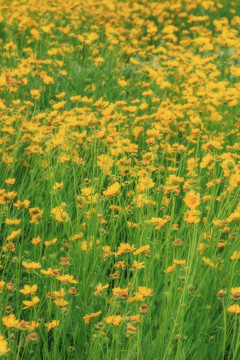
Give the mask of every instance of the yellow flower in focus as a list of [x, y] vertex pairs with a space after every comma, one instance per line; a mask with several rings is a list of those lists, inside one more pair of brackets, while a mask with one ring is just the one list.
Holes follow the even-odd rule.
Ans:
[[36, 284], [32, 286], [26, 285], [24, 285], [24, 288], [18, 291], [24, 295], [31, 295], [37, 292], [37, 286]]
[[191, 191], [187, 193], [184, 199], [185, 204], [189, 207], [189, 208], [194, 210], [200, 203], [200, 195], [198, 192], [196, 195], [195, 191], [191, 190]]
[[103, 193], [106, 197], [110, 197], [115, 195], [119, 192], [120, 188], [120, 184], [117, 182], [115, 182], [115, 183], [108, 187], [107, 190], [103, 191]]

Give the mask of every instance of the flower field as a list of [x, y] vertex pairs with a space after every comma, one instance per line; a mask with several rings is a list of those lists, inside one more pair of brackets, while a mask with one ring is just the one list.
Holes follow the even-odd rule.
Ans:
[[121, 0], [0, 0], [0, 294], [0, 357], [4, 359], [31, 360], [240, 360], [240, 109], [240, 1], [210, 0]]

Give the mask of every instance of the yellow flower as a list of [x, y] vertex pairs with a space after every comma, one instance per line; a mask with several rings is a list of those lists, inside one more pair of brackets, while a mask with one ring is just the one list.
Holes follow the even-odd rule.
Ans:
[[76, 234], [71, 237], [70, 240], [73, 241], [81, 239], [83, 237], [83, 233], [78, 233], [80, 234]]
[[239, 77], [240, 75], [240, 67], [238, 66], [233, 66], [233, 64], [230, 68], [231, 75], [232, 74], [235, 76]]
[[56, 299], [64, 297], [66, 293], [64, 289], [62, 288], [61, 287], [60, 291], [56, 291], [50, 292], [46, 295], [49, 297], [51, 297]]
[[40, 97], [40, 91], [38, 90], [31, 90], [30, 92], [32, 97], [36, 100]]
[[122, 316], [120, 315], [115, 315], [113, 316], [109, 316], [104, 319], [104, 320], [107, 324], [111, 324], [115, 326], [118, 326], [122, 321]]
[[0, 335], [0, 356], [5, 354], [10, 351], [10, 348], [8, 348], [8, 342], [3, 335]]
[[126, 268], [125, 261], [119, 261], [114, 265], [114, 269], [115, 267], [118, 268], [125, 269]]
[[21, 229], [19, 229], [14, 231], [8, 236], [7, 236], [6, 240], [8, 241], [12, 241], [21, 233]]
[[190, 225], [192, 225], [198, 223], [200, 220], [201, 219], [197, 216], [200, 216], [201, 212], [198, 210], [190, 209], [192, 210], [188, 210], [184, 215], [184, 220]]
[[116, 287], [118, 288], [113, 288], [112, 291], [114, 295], [120, 298], [128, 298], [129, 295], [128, 288], [124, 288]]
[[30, 201], [26, 199], [27, 200], [22, 201], [18, 200], [15, 204], [14, 202], [14, 206], [18, 208], [19, 209], [23, 207], [26, 208], [28, 208], [30, 204]]
[[227, 294], [227, 290], [220, 289], [217, 293], [218, 296], [223, 296]]
[[88, 316], [88, 314], [83, 317], [83, 318], [85, 322], [85, 324], [89, 323], [90, 321], [98, 316], [103, 312], [101, 311], [97, 311], [99, 312], [89, 314]]
[[43, 324], [45, 325], [43, 326], [47, 327], [48, 331], [49, 331], [57, 326], [59, 326], [59, 320], [54, 320], [51, 322]]
[[133, 264], [133, 268], [136, 269], [140, 269], [145, 268], [144, 262], [138, 262], [134, 260]]
[[39, 222], [39, 218], [41, 218], [43, 214], [43, 210], [42, 210], [37, 207], [33, 208], [29, 208], [29, 213], [31, 217], [31, 220], [28, 222], [38, 224]]
[[144, 286], [145, 287], [138, 287], [138, 289], [139, 293], [145, 297], [152, 296], [153, 296], [153, 292], [154, 294], [153, 290]]
[[23, 304], [26, 305], [23, 309], [26, 309], [34, 306], [41, 301], [40, 300], [36, 295], [35, 297], [33, 297], [32, 301], [23, 301]]
[[4, 325], [8, 328], [12, 328], [17, 326], [19, 322], [18, 318], [17, 320], [14, 314], [10, 314], [7, 316], [2, 318], [2, 321]]
[[26, 268], [30, 270], [35, 269], [41, 268], [41, 264], [38, 262], [33, 262], [29, 263], [24, 261], [22, 261], [22, 265]]
[[15, 178], [9, 178], [5, 180], [5, 183], [9, 185], [11, 185], [15, 184]]
[[231, 288], [231, 291], [230, 291], [233, 296], [234, 299], [239, 299], [240, 297], [240, 287], [235, 287], [237, 288]]
[[6, 224], [12, 226], [16, 226], [20, 224], [21, 220], [19, 219], [6, 219], [5, 222]]
[[227, 241], [221, 241], [219, 242], [218, 243], [218, 248], [221, 249], [225, 247], [227, 243]]
[[40, 323], [34, 321], [30, 322], [22, 320], [18, 323], [17, 327], [18, 329], [25, 330], [25, 329], [30, 330], [34, 330], [38, 328], [40, 324]]
[[128, 85], [128, 82], [126, 80], [122, 79], [118, 79], [117, 81], [120, 87], [124, 87]]
[[212, 262], [211, 261], [209, 258], [204, 257], [202, 258], [204, 263], [209, 266], [213, 268], [215, 268], [219, 265], [217, 263], [216, 265]]
[[101, 283], [98, 283], [97, 289], [93, 294], [96, 296], [100, 294], [102, 291], [103, 293], [103, 290], [109, 287], [109, 284], [107, 284], [103, 286], [102, 285]]
[[62, 307], [66, 306], [68, 303], [68, 301], [63, 300], [65, 299], [60, 298], [58, 299], [53, 301], [57, 306]]
[[24, 288], [18, 291], [24, 295], [31, 295], [35, 293], [36, 293], [37, 289], [37, 285], [36, 284], [32, 286], [26, 285], [24, 285]]
[[196, 249], [199, 250], [202, 255], [203, 252], [204, 251], [210, 246], [206, 245], [208, 244], [200, 243], [198, 248]]
[[238, 174], [232, 174], [230, 178], [229, 182], [232, 187], [237, 187], [240, 183], [240, 173]]
[[184, 199], [185, 204], [189, 207], [189, 208], [194, 210], [200, 203], [200, 195], [198, 192], [196, 195], [195, 191], [191, 190], [191, 191], [187, 193]]
[[200, 164], [200, 168], [206, 168], [210, 163], [210, 162], [214, 160], [214, 156], [210, 154], [207, 154], [206, 156], [202, 158], [202, 160]]
[[235, 260], [239, 260], [240, 258], [240, 251], [234, 251], [231, 257], [229, 258]]
[[65, 203], [61, 203], [61, 205], [56, 207], [51, 210], [51, 212], [54, 216], [57, 221], [62, 222], [67, 222], [69, 221], [69, 217], [68, 213], [64, 210], [64, 208], [66, 205]]
[[58, 269], [47, 268], [49, 269], [47, 270], [42, 269], [40, 272], [45, 275], [48, 276], [55, 276], [60, 275], [60, 270]]
[[135, 251], [133, 254], [134, 255], [144, 254], [148, 254], [148, 256], [150, 252], [149, 249], [150, 251], [150, 246], [148, 245], [144, 245], [146, 246], [143, 246]]
[[140, 314], [136, 314], [138, 315], [132, 315], [127, 317], [127, 321], [139, 322], [140, 320]]
[[62, 282], [71, 283], [76, 284], [77, 282], [73, 277], [72, 275], [63, 275], [61, 276], [57, 276], [56, 279]]
[[45, 241], [44, 243], [46, 247], [47, 245], [47, 247], [52, 245], [56, 243], [57, 242], [57, 238], [55, 238], [49, 241]]
[[53, 187], [54, 190], [58, 190], [62, 188], [63, 186], [63, 182], [59, 183], [57, 181]]
[[145, 191], [146, 190], [153, 188], [155, 184], [151, 178], [147, 177], [142, 177], [141, 179], [140, 177], [139, 184], [137, 186], [137, 192], [141, 192], [140, 193]]
[[59, 102], [53, 105], [54, 110], [59, 110], [63, 108], [66, 103], [66, 101], [63, 101]]
[[163, 218], [152, 217], [151, 221], [150, 219], [149, 222], [150, 223], [156, 224], [156, 225], [155, 229], [160, 230], [170, 219], [170, 217], [169, 216], [166, 216]]
[[180, 260], [174, 259], [173, 262], [174, 264], [179, 265], [185, 265], [186, 261], [187, 260]]
[[176, 264], [174, 264], [170, 266], [165, 270], [163, 271], [166, 273], [170, 273], [174, 271], [176, 266]]
[[115, 256], [119, 256], [129, 252], [132, 252], [134, 249], [135, 251], [135, 249], [134, 245], [131, 245], [127, 243], [121, 243], [119, 247], [118, 246], [118, 251], [114, 253]]
[[49, 84], [54, 84], [54, 79], [52, 77], [48, 76], [44, 76], [43, 78], [43, 82], [48, 85]]
[[5, 281], [0, 281], [0, 292], [2, 292], [5, 284]]
[[41, 242], [41, 238], [39, 236], [37, 237], [32, 239], [31, 242], [32, 244], [36, 245], [40, 243]]
[[107, 190], [103, 191], [103, 194], [108, 197], [114, 196], [115, 195], [119, 192], [120, 188], [120, 184], [117, 182], [115, 182], [115, 183], [108, 187]]
[[70, 99], [72, 101], [79, 101], [81, 99], [81, 95], [77, 95], [75, 96], [71, 96]]
[[60, 99], [65, 97], [66, 93], [67, 92], [62, 92], [54, 96], [57, 98]]
[[139, 61], [134, 58], [130, 57], [129, 62], [130, 60], [130, 63], [134, 65], [138, 65], [139, 63]]
[[231, 313], [238, 314], [240, 313], [240, 306], [237, 304], [233, 304], [235, 305], [230, 305], [232, 306], [228, 307], [227, 311]]

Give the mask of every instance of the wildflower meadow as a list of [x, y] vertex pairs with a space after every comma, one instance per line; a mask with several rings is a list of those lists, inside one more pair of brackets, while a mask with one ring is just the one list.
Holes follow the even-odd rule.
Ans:
[[240, 360], [240, 43], [240, 1], [207, 0], [0, 0], [0, 359], [21, 360]]

